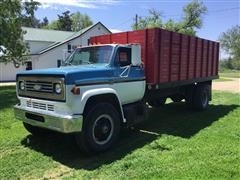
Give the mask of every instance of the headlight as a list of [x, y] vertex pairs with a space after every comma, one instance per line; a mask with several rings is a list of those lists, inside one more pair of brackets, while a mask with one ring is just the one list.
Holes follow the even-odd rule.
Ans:
[[58, 95], [59, 94], [62, 92], [62, 88], [61, 84], [57, 83], [55, 85], [55, 91]]
[[24, 81], [20, 81], [19, 84], [19, 86], [20, 90], [24, 90], [25, 88], [25, 86]]

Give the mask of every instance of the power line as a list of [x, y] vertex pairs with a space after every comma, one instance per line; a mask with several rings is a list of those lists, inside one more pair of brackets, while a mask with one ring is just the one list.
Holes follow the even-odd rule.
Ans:
[[[129, 3], [133, 2], [136, 3], [134, 2], [140, 3], [138, 2], [143, 3], [160, 3], [165, 2], [169, 3], [184, 2], [191, 2], [191, 0], [170, 0], [172, 1], [166, 0], [126, 0], [122, 1], [125, 3]], [[208, 2], [219, 2], [217, 3], [222, 2], [238, 2], [238, 0], [208, 0]]]
[[[234, 8], [220, 9], [212, 11], [208, 11], [207, 14], [212, 14], [217, 13], [224, 12], [232, 10], [236, 10], [240, 9], [240, 7], [232, 7]], [[183, 15], [181, 14], [165, 14], [163, 12], [161, 16], [164, 17], [179, 17]], [[144, 18], [144, 17], [148, 17], [146, 16], [138, 16]]]
[[231, 7], [233, 8], [222, 9], [211, 11], [209, 11], [209, 13], [222, 12], [226, 12], [227, 11], [240, 9], [240, 7]]
[[126, 20], [125, 20], [117, 25], [115, 26], [113, 26], [115, 27], [111, 29], [113, 29], [117, 28], [131, 21], [132, 21], [132, 17], [130, 18], [129, 18]]
[[[206, 12], [209, 14], [211, 14], [225, 12], [233, 10], [237, 10], [240, 9], [240, 7], [231, 7], [233, 8], [220, 9]], [[166, 15], [162, 15], [162, 17], [179, 17], [183, 15], [181, 14], [164, 14]], [[118, 25], [114, 27], [117, 28], [127, 23], [131, 20], [132, 22], [132, 18], [133, 17], [129, 18]], [[134, 19], [136, 26], [138, 23], [139, 22], [135, 21], [139, 19], [139, 17], [143, 18], [148, 16], [139, 16], [137, 15]]]
[[[206, 12], [209, 14], [217, 13], [224, 12], [232, 10], [236, 10], [240, 9], [240, 7], [235, 7], [231, 8], [221, 9], [210, 11]], [[162, 16], [164, 17], [169, 16], [174, 17], [178, 17], [182, 15], [179, 14], [169, 14]]]

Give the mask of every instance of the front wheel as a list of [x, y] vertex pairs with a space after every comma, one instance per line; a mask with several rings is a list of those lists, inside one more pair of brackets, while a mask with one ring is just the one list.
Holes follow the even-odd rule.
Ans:
[[92, 109], [87, 112], [85, 117], [84, 118], [83, 128], [81, 133], [77, 133], [76, 136], [76, 140], [81, 150], [82, 150], [86, 153], [102, 152], [105, 151], [111, 147], [112, 147], [118, 138], [120, 130], [120, 116], [118, 112], [113, 105], [112, 105], [108, 103], [100, 103], [91, 108]]

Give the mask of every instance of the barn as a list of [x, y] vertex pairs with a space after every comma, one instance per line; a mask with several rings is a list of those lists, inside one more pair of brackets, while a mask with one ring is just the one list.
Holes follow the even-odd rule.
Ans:
[[61, 31], [33, 28], [22, 27], [26, 33], [24, 36], [24, 41], [28, 44], [29, 48], [29, 58], [27, 62], [23, 65], [16, 69], [12, 63], [0, 63], [0, 82], [6, 82], [15, 81], [17, 71], [37, 69], [51, 68], [60, 66], [61, 62], [78, 46], [85, 46], [89, 44], [90, 37], [100, 35], [109, 34], [112, 32], [100, 22], [97, 23], [82, 30], [78, 32]]

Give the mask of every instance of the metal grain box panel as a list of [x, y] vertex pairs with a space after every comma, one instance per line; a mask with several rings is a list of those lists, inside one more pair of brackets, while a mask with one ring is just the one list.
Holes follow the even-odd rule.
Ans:
[[196, 37], [181, 34], [165, 30], [158, 28], [149, 29], [126, 32], [118, 33], [114, 34], [97, 36], [90, 39], [90, 44], [106, 44], [113, 43], [124, 44], [139, 43], [141, 46], [141, 53], [142, 61], [144, 64], [146, 75], [146, 80], [148, 84], [162, 84], [182, 81], [191, 80], [201, 80], [201, 79], [214, 77], [218, 75], [219, 47], [219, 43], [211, 41]]

